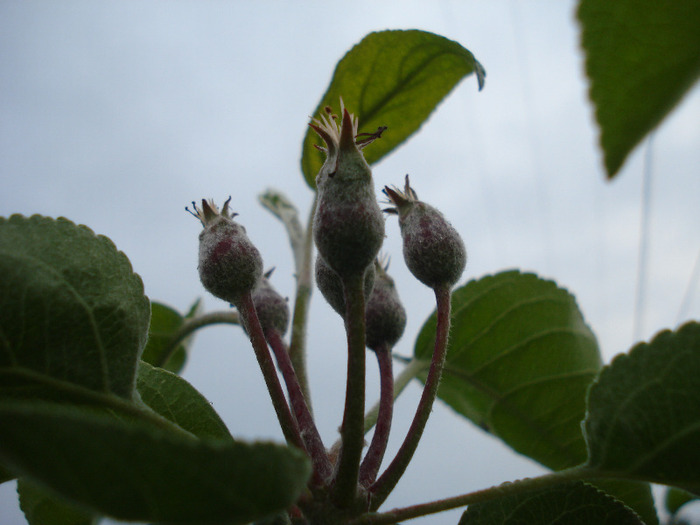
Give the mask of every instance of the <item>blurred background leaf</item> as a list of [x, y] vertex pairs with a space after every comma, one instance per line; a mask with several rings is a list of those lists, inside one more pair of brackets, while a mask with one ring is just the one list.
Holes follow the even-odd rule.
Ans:
[[636, 0], [582, 0], [578, 9], [578, 18], [582, 27], [582, 44], [586, 57], [586, 70], [590, 86], [589, 90], [600, 132], [600, 143], [603, 149], [605, 166], [609, 179], [616, 175], [629, 154], [640, 141], [661, 122], [697, 80], [700, 72], [700, 3], [696, 0], [675, 0], [671, 2], [648, 2], [642, 6]]
[[100, 520], [96, 516], [51, 494], [37, 485], [25, 479], [19, 479], [17, 487], [17, 491], [19, 496], [20, 506], [29, 525], [94, 525]]
[[552, 488], [505, 497], [483, 503], [471, 504], [462, 517], [458, 525], [558, 525], [562, 524], [571, 525], [644, 525], [643, 521], [629, 508], [619, 501], [590, 485], [579, 482], [561, 484]]
[[174, 309], [166, 305], [156, 302], [151, 302], [151, 318], [148, 341], [141, 357], [142, 360], [155, 366], [159, 365], [166, 352], [171, 355], [161, 367], [175, 373], [180, 373], [184, 366], [193, 340], [194, 332], [178, 344], [173, 351], [170, 345], [172, 339], [187, 320], [196, 316], [199, 312], [201, 303], [198, 299], [190, 308], [188, 313], [184, 316]]
[[305, 454], [297, 450], [274, 444], [245, 444], [228, 440], [198, 440], [190, 434], [167, 431], [146, 421], [124, 421], [109, 413], [83, 410], [51, 403], [29, 403], [25, 401], [1, 401], [0, 406], [0, 457], [18, 473], [95, 512], [123, 520], [209, 524], [225, 522], [229, 524], [246, 523], [284, 509], [294, 502], [304, 489], [310, 473], [310, 464]]

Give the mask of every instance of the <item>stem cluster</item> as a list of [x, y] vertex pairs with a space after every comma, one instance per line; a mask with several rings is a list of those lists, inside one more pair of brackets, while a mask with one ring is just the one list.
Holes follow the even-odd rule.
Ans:
[[[406, 178], [405, 192], [384, 188], [395, 208], [389, 210], [398, 215], [407, 265], [415, 277], [434, 290], [437, 307], [437, 329], [434, 349], [424, 389], [413, 420], [400, 448], [384, 472], [380, 474], [391, 427], [394, 397], [404, 387], [394, 388], [391, 350], [404, 331], [406, 317], [393, 281], [376, 259], [384, 237], [384, 218], [376, 200], [370, 170], [360, 150], [371, 141], [357, 141], [357, 120], [344, 109], [341, 125], [334, 114], [311, 124], [326, 143], [327, 159], [317, 178], [318, 195], [302, 243], [292, 243], [297, 267], [298, 285], [294, 307], [292, 335], [289, 347], [283, 341], [289, 318], [287, 303], [269, 286], [269, 273], [261, 280], [261, 259], [245, 236], [245, 229], [236, 224], [226, 205], [221, 212], [204, 200], [202, 212], [194, 207], [205, 228], [201, 238], [200, 273], [207, 289], [236, 305], [242, 325], [250, 339], [287, 443], [305, 451], [314, 466], [308, 493], [289, 513], [295, 524], [346, 523], [376, 511], [400, 481], [417, 448], [435, 400], [445, 361], [450, 323], [450, 290], [464, 269], [466, 254], [462, 240], [437, 210], [419, 201]], [[345, 399], [339, 443], [327, 450], [312, 416], [305, 361], [305, 331], [310, 295], [312, 240], [319, 250], [318, 274], [321, 291], [344, 320], [347, 340], [347, 373]], [[376, 429], [363, 459], [364, 435], [371, 426], [365, 413], [366, 348], [375, 352], [380, 375], [380, 398], [376, 415]], [[209, 268], [215, 268], [220, 276], [231, 262], [240, 275], [249, 270], [245, 286], [221, 285], [210, 275]], [[229, 231], [247, 251], [242, 255], [230, 251]], [[282, 389], [278, 368], [287, 390]]]
[[[437, 334], [433, 356], [423, 393], [410, 428], [398, 452], [384, 472], [379, 475], [390, 432], [394, 398], [423, 368], [409, 364], [406, 377], [400, 377], [396, 390], [392, 368], [391, 344], [381, 345], [375, 349], [380, 376], [380, 397], [377, 409], [365, 415], [366, 342], [365, 337], [366, 288], [363, 273], [342, 280], [345, 306], [345, 322], [348, 352], [345, 406], [340, 432], [340, 441], [329, 450], [324, 446], [310, 410], [309, 399], [299, 379], [306, 376], [305, 361], [297, 356], [303, 355], [304, 322], [292, 329], [292, 354], [278, 331], [261, 327], [251, 301], [246, 297], [239, 305], [239, 312], [256, 352], [285, 437], [289, 443], [306, 451], [312, 461], [314, 472], [310, 489], [315, 498], [299, 504], [301, 511], [310, 516], [333, 516], [344, 521], [355, 519], [379, 508], [400, 480], [416, 450], [434, 402], [446, 355], [450, 315], [450, 287], [442, 286], [435, 289], [438, 315]], [[299, 308], [306, 313], [310, 292], [300, 286], [295, 303], [295, 320]], [[287, 390], [287, 397], [283, 392], [267, 346], [271, 348]], [[364, 435], [376, 423], [376, 428], [367, 452], [363, 459]], [[304, 264], [310, 266], [311, 250], [304, 257]], [[319, 505], [319, 500], [325, 500], [327, 509]], [[296, 363], [291, 359], [297, 354]]]

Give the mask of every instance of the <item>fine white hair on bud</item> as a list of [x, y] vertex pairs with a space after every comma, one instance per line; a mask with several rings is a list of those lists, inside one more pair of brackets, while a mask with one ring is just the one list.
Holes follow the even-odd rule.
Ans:
[[384, 240], [384, 219], [376, 199], [371, 170], [362, 153], [361, 149], [379, 136], [380, 132], [370, 140], [363, 135], [357, 143], [358, 120], [343, 107], [341, 122], [328, 107], [325, 114], [309, 124], [325, 142], [326, 159], [316, 178], [318, 193], [317, 206], [313, 224], [314, 239], [319, 252], [325, 261], [341, 278], [363, 275], [367, 267], [372, 264]]
[[408, 175], [406, 175], [404, 191], [386, 186], [383, 190], [393, 208], [384, 209], [385, 212], [398, 215], [403, 242], [403, 253], [408, 268], [417, 279], [431, 288], [450, 287], [458, 281], [466, 267], [467, 255], [465, 246], [459, 234], [437, 209], [419, 200], [416, 193], [410, 185]]
[[377, 259], [374, 264], [376, 275], [373, 291], [367, 302], [365, 318], [366, 322], [366, 346], [375, 351], [392, 348], [403, 334], [407, 322], [406, 312], [400, 300], [393, 279], [387, 274], [388, 266]]
[[290, 315], [288, 303], [287, 299], [281, 296], [271, 285], [269, 279], [274, 269], [265, 273], [252, 293], [253, 302], [263, 331], [274, 330], [281, 336], [285, 334], [288, 328]]
[[245, 228], [232, 219], [238, 214], [230, 212], [229, 206], [230, 196], [220, 211], [212, 201], [202, 200], [201, 209], [193, 202], [193, 211], [185, 209], [200, 220], [204, 228], [199, 237], [199, 263], [198, 268], [201, 281], [205, 288], [215, 296], [235, 305], [239, 302], [243, 295], [252, 291], [261, 279], [263, 263], [259, 252], [247, 236]]
[[[315, 272], [316, 283], [319, 289], [326, 300], [339, 315], [344, 318], [346, 313], [346, 306], [342, 281], [338, 275], [324, 260], [319, 254], [316, 259]], [[365, 271], [364, 282], [364, 292], [366, 300], [370, 297], [374, 285], [376, 272], [375, 265], [369, 265]]]

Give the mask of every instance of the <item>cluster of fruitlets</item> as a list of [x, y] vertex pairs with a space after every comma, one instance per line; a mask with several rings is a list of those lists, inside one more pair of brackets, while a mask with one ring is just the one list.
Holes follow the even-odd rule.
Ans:
[[[461, 276], [466, 263], [466, 250], [458, 233], [435, 208], [419, 200], [406, 175], [404, 190], [386, 187], [382, 190], [392, 207], [382, 210], [377, 201], [371, 170], [361, 151], [382, 133], [358, 135], [358, 120], [342, 106], [340, 118], [329, 108], [309, 125], [324, 140], [326, 159], [316, 178], [317, 196], [312, 235], [318, 252], [315, 269], [317, 286], [333, 309], [344, 318], [347, 335], [348, 365], [345, 407], [338, 445], [329, 449], [323, 445], [283, 339], [290, 319], [287, 301], [273, 289], [263, 269], [262, 257], [230, 210], [228, 200], [220, 211], [212, 201], [203, 200], [193, 213], [205, 226], [200, 235], [199, 270], [202, 283], [209, 292], [239, 309], [243, 327], [251, 339], [287, 442], [306, 451], [314, 466], [308, 494], [280, 520], [284, 523], [338, 523], [377, 509], [395, 486], [413, 456], [434, 401], [446, 353], [451, 288]], [[434, 354], [421, 401], [402, 447], [382, 475], [378, 476], [386, 448], [392, 417], [393, 395], [392, 349], [403, 333], [407, 319], [393, 280], [387, 273], [388, 265], [380, 262], [379, 254], [385, 235], [384, 213], [398, 215], [406, 265], [417, 279], [435, 291], [438, 313], [438, 325]], [[365, 347], [376, 353], [381, 378], [379, 412], [373, 437], [364, 457]], [[269, 350], [273, 353], [287, 389], [285, 397]]]

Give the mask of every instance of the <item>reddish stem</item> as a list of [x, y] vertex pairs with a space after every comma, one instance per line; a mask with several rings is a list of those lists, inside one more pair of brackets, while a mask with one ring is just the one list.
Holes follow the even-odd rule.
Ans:
[[275, 329], [265, 331], [265, 335], [272, 349], [287, 387], [292, 408], [301, 433], [301, 437], [312, 460], [317, 478], [322, 484], [330, 478], [332, 473], [332, 467], [318, 430], [311, 414], [293, 366], [287, 347]]
[[298, 426], [291, 413], [278, 377], [276, 369], [268, 348], [267, 343], [250, 293], [246, 293], [236, 305], [243, 320], [253, 347], [275, 410], [286, 441], [300, 449], [305, 450]]
[[415, 415], [406, 437], [397, 454], [386, 470], [370, 488], [371, 509], [375, 510], [383, 503], [399, 481], [415, 453], [431, 411], [437, 392], [446, 356], [450, 321], [450, 291], [448, 287], [439, 287], [434, 290], [437, 304], [437, 318], [436, 337], [433, 355], [422, 395]]
[[393, 416], [394, 392], [394, 383], [392, 367], [392, 359], [390, 348], [385, 345], [376, 352], [380, 376], [380, 397], [378, 417], [374, 434], [369, 448], [360, 468], [360, 482], [364, 487], [374, 483], [386, 450]]
[[340, 508], [347, 508], [355, 501], [358, 485], [360, 463], [364, 446], [365, 376], [365, 327], [364, 276], [361, 274], [352, 278], [343, 279], [343, 284], [346, 307], [345, 323], [348, 346], [347, 379], [343, 421], [340, 429], [342, 441], [332, 495], [333, 502]]

